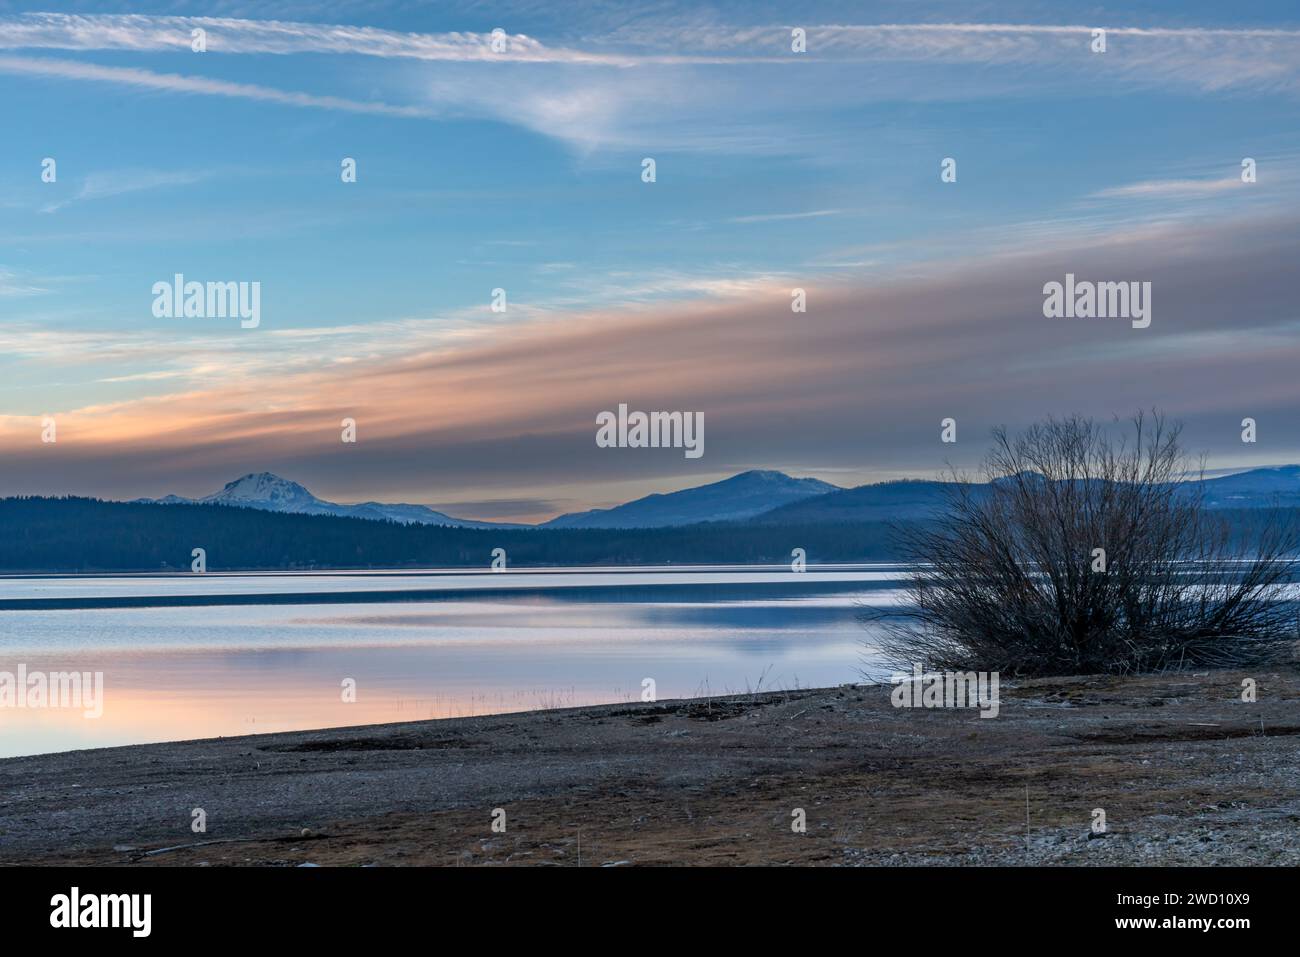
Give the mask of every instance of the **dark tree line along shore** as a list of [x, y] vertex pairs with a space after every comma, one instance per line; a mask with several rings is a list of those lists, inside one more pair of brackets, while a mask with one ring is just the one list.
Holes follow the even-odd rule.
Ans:
[[163, 505], [110, 502], [87, 498], [0, 498], [0, 566], [1, 570], [71, 572], [189, 570], [192, 548], [205, 548], [208, 570], [430, 566], [489, 567], [493, 548], [506, 549], [508, 566], [751, 563], [789, 563], [793, 548], [804, 548], [810, 563], [893, 560], [892, 534], [887, 523], [826, 523], [779, 525], [719, 523], [652, 529], [481, 529], [403, 524], [341, 517], [288, 514], [217, 505]]

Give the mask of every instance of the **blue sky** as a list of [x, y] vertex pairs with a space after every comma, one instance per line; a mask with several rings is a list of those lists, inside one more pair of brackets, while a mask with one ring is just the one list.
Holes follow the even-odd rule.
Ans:
[[[1073, 8], [1038, 3], [912, 4], [716, 4], [180, 4], [0, 5], [0, 338], [0, 445], [7, 457], [0, 493], [55, 491], [118, 496], [207, 493], [244, 471], [276, 470], [336, 499], [396, 498], [462, 507], [483, 517], [534, 517], [712, 479], [746, 467], [778, 467], [844, 484], [936, 470], [945, 456], [976, 460], [989, 426], [1079, 410], [1102, 415], [1155, 404], [1188, 421], [1190, 438], [1221, 467], [1300, 460], [1300, 426], [1281, 417], [1295, 404], [1288, 380], [1206, 344], [1217, 333], [1251, 326], [1282, 339], [1296, 317], [1284, 295], [1253, 302], [1260, 277], [1223, 276], [1238, 315], [1176, 320], [1165, 310], [1144, 341], [1122, 328], [1072, 330], [1035, 353], [1004, 349], [978, 371], [1007, 390], [953, 390], [973, 372], [957, 353], [945, 369], [889, 344], [914, 318], [905, 296], [890, 315], [861, 313], [861, 369], [845, 368], [837, 405], [819, 393], [818, 363], [774, 377], [764, 362], [721, 350], [701, 369], [686, 360], [708, 353], [707, 316], [812, 287], [847, 311], [903, 284], [995, 273], [1024, 256], [1060, 249], [1063, 269], [1103, 249], [1135, 244], [1130, 264], [1192, 239], [1211, 261], [1228, 234], [1261, 243], [1249, 263], [1284, 262], [1296, 232], [1276, 220], [1297, 210], [1300, 21], [1293, 4], [1132, 4]], [[703, 460], [593, 448], [593, 415], [622, 401], [701, 409], [713, 425]], [[263, 325], [247, 331], [217, 320], [161, 321], [150, 313], [150, 286], [181, 271], [190, 279], [261, 281]], [[1111, 373], [1127, 383], [1135, 354], [1149, 349], [1145, 392], [1103, 387], [1028, 397], [1018, 371], [1072, 358], [1077, 370], [1103, 350]], [[940, 406], [871, 391], [881, 363], [918, 369]], [[973, 411], [961, 449], [934, 448], [931, 422], [941, 407]], [[1244, 410], [1203, 400], [1217, 373], [1263, 390]], [[322, 438], [349, 409], [362, 409], [362, 441], [349, 460]], [[1004, 275], [1031, 292], [1025, 312], [996, 321], [1031, 323], [1044, 274], [1020, 264]], [[1230, 425], [1249, 414], [1277, 416], [1258, 447], [1242, 447]], [[821, 319], [814, 304], [808, 318], [752, 326], [780, 355], [780, 337]], [[56, 451], [37, 442], [45, 415], [65, 425]], [[626, 333], [641, 363], [602, 350]], [[1259, 183], [1239, 183], [1241, 158], [1257, 159]], [[790, 53], [790, 27], [807, 29], [808, 53]], [[1106, 53], [1089, 51], [1091, 27], [1108, 28]], [[957, 183], [940, 183], [939, 161], [957, 158]], [[358, 182], [340, 182], [341, 158], [357, 159]], [[188, 49], [194, 26], [208, 30], [207, 53]], [[508, 290], [504, 316], [487, 308], [495, 287]], [[489, 49], [492, 28], [510, 35], [505, 54]], [[57, 182], [41, 182], [42, 158], [57, 160]], [[643, 157], [656, 159], [657, 182], [640, 181]], [[513, 354], [520, 343], [538, 343], [533, 365]]]

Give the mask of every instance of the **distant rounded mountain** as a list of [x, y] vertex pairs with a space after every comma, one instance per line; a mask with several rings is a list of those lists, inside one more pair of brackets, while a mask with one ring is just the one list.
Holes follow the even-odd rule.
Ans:
[[750, 470], [711, 484], [664, 494], [653, 494], [616, 507], [562, 515], [540, 526], [546, 528], [646, 528], [683, 525], [709, 521], [736, 521], [753, 517], [791, 503], [839, 491], [839, 487], [811, 478], [794, 478], [775, 470]]
[[771, 510], [760, 517], [761, 522], [776, 524], [819, 522], [847, 522], [896, 521], [932, 518], [944, 505], [951, 489], [948, 483], [919, 480], [899, 480], [838, 490]]

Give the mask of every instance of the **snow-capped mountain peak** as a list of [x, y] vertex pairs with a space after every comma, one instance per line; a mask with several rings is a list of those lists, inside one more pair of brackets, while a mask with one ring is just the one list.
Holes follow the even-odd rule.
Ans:
[[218, 492], [193, 500], [171, 495], [159, 500], [141, 499], [133, 500], [139, 504], [200, 504], [250, 508], [279, 513], [327, 515], [375, 520], [386, 520], [400, 523], [482, 528], [516, 526], [457, 519], [423, 505], [377, 503], [339, 504], [317, 498], [303, 485], [268, 472], [246, 474], [228, 483]]
[[206, 503], [254, 506], [258, 505], [278, 511], [299, 511], [303, 506], [325, 505], [300, 484], [280, 477], [270, 472], [261, 472], [249, 474], [226, 484], [221, 491], [204, 497], [200, 501]]

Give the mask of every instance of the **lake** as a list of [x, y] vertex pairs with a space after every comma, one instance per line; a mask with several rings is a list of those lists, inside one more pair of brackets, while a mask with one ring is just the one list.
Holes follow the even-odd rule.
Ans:
[[898, 605], [904, 570], [896, 565], [817, 566], [797, 575], [787, 567], [601, 568], [503, 572], [452, 570], [186, 575], [0, 577], [0, 681], [5, 674], [103, 673], [102, 714], [86, 718], [85, 707], [0, 707], [0, 756], [173, 740], [452, 717], [639, 700], [648, 678], [658, 699], [835, 685], [888, 674], [870, 648], [871, 631], [857, 620], [867, 606]]

